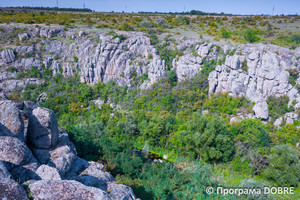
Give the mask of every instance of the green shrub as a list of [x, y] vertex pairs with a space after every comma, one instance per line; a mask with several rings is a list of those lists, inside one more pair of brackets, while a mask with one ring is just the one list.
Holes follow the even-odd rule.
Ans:
[[237, 137], [238, 140], [244, 142], [248, 143], [253, 147], [268, 147], [271, 141], [269, 134], [266, 129], [262, 122], [258, 119], [246, 119], [248, 120], [243, 120], [237, 125], [237, 129], [234, 133]]
[[257, 35], [257, 31], [253, 29], [247, 29], [247, 30], [244, 34], [244, 39], [249, 42], [252, 43], [256, 42], [260, 39], [259, 38]]
[[19, 71], [14, 67], [9, 67], [9, 72], [11, 73]]
[[264, 171], [264, 175], [270, 180], [274, 181], [279, 186], [292, 186], [296, 187], [299, 185], [300, 179], [300, 162], [298, 157], [300, 152], [291, 148], [287, 145], [277, 145], [272, 148], [271, 151], [270, 156], [269, 154], [268, 159], [270, 163], [268, 168]]
[[74, 62], [78, 63], [76, 62], [78, 62], [78, 57], [74, 56], [73, 57]]
[[285, 70], [288, 71], [290, 75], [289, 80], [290, 84], [293, 86], [297, 85], [296, 84], [296, 82], [299, 77], [299, 71], [296, 69], [289, 69]]
[[219, 117], [215, 115], [209, 121], [206, 116], [202, 116], [198, 113], [195, 113], [190, 121], [187, 122], [187, 130], [180, 131], [176, 138], [176, 146], [180, 147], [180, 152], [186, 154], [190, 159], [194, 159], [199, 157], [205, 161], [215, 162], [224, 161], [228, 161], [232, 158], [234, 150], [233, 141], [229, 131], [226, 126], [224, 121]]
[[223, 38], [227, 39], [231, 37], [232, 34], [233, 33], [224, 27], [222, 27], [220, 31]]
[[141, 21], [140, 24], [141, 27], [150, 28], [154, 25], [150, 22], [146, 20], [143, 21]]
[[291, 124], [287, 124], [283, 126], [282, 126], [278, 132], [277, 131], [276, 135], [278, 138], [280, 143], [282, 144], [287, 143], [291, 144], [295, 146], [298, 141], [300, 141], [300, 133], [296, 126], [297, 125]]
[[160, 27], [161, 26], [165, 25], [166, 21], [164, 18], [160, 18], [157, 23]]
[[289, 97], [287, 96], [276, 97], [274, 96], [269, 96], [267, 100], [268, 107], [269, 111], [269, 115], [274, 118], [277, 119], [280, 115], [284, 115], [285, 113], [290, 112], [294, 110], [293, 106], [288, 106], [289, 101]]
[[59, 60], [60, 58], [60, 56], [56, 55], [54, 57], [55, 60]]
[[246, 59], [242, 62], [241, 69], [246, 72], [248, 71], [247, 60]]
[[168, 80], [171, 85], [171, 86], [175, 86], [177, 83], [177, 78], [178, 80], [177, 75], [175, 70], [173, 70], [169, 72], [168, 75]]
[[203, 106], [204, 109], [208, 109], [210, 112], [214, 112], [231, 115], [236, 113], [237, 111], [243, 107], [251, 107], [250, 103], [249, 99], [248, 101], [245, 97], [233, 97], [231, 96], [227, 93], [219, 93], [217, 94], [216, 94], [210, 98], [206, 99]]

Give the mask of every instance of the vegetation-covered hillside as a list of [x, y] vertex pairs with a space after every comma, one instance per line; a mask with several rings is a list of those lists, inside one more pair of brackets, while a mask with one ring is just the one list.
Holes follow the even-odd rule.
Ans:
[[[1, 54], [0, 67], [0, 92], [4, 92], [11, 99], [17, 101], [33, 101], [55, 112], [59, 126], [68, 133], [77, 150], [78, 157], [104, 164], [104, 171], [108, 171], [115, 177], [117, 182], [131, 187], [137, 197], [143, 200], [240, 199], [300, 199], [300, 121], [299, 97], [300, 85], [299, 71], [300, 39], [300, 16], [260, 16], [204, 15], [195, 11], [182, 14], [126, 13], [28, 12], [0, 10], [0, 50]], [[230, 188], [294, 187], [294, 194], [230, 195], [208, 194], [206, 187], [219, 187]], [[254, 100], [258, 95], [264, 102]], [[257, 113], [263, 115], [267, 113], [267, 117], [260, 117]]]

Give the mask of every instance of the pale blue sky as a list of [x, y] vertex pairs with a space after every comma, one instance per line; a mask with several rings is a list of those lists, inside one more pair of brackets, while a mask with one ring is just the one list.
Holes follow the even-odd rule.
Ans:
[[[114, 11], [118, 12], [123, 11], [130, 12], [134, 11], [135, 12], [139, 11], [178, 12], [194, 10], [199, 10], [209, 12], [220, 12], [236, 14], [272, 14], [273, 6], [275, 6], [275, 10], [274, 14], [300, 14], [300, 0], [58, 0], [59, 7], [63, 7], [82, 8], [84, 3], [87, 8], [98, 11]], [[55, 7], [57, 0], [0, 0], [0, 7], [15, 6], [34, 6]]]

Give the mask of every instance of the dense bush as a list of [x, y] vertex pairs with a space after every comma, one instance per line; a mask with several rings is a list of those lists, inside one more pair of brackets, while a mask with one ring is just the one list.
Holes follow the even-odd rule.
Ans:
[[252, 43], [256, 42], [260, 39], [257, 35], [257, 31], [253, 29], [247, 29], [247, 30], [244, 34], [244, 39], [249, 42]]
[[177, 82], [177, 75], [175, 70], [173, 70], [169, 72], [168, 75], [168, 79], [169, 83], [173, 86], [175, 86]]
[[287, 145], [277, 145], [277, 146], [272, 147], [270, 156], [268, 158], [270, 163], [268, 168], [264, 171], [264, 175], [269, 179], [275, 182], [279, 186], [298, 186], [300, 181], [300, 169], [299, 152], [291, 148]]
[[140, 25], [141, 26], [146, 28], [150, 28], [154, 25], [150, 22], [145, 20], [141, 22]]
[[241, 121], [236, 127], [232, 128], [236, 130], [232, 131], [237, 137], [238, 140], [244, 142], [248, 143], [253, 147], [268, 147], [271, 141], [269, 134], [266, 129], [262, 122], [258, 119], [249, 119]]
[[299, 77], [299, 71], [296, 69], [289, 69], [285, 70], [288, 71], [290, 75], [289, 80], [290, 84], [293, 86], [297, 85], [296, 84], [296, 82]]
[[285, 113], [290, 112], [294, 110], [293, 106], [288, 107], [289, 97], [287, 96], [276, 97], [274, 96], [269, 96], [267, 100], [267, 102], [269, 110], [269, 115], [274, 118], [277, 119], [280, 115], [284, 115]]
[[242, 107], [251, 107], [250, 101], [248, 100], [244, 97], [238, 97], [238, 98], [228, 95], [228, 93], [219, 93], [207, 99], [206, 100], [203, 106], [204, 108], [210, 110], [208, 111], [222, 113], [231, 115], [236, 113]]
[[296, 145], [296, 143], [300, 141], [300, 132], [294, 124], [285, 124], [287, 125], [283, 125], [279, 131], [275, 134], [277, 140], [279, 140], [275, 142], [282, 144], [287, 143], [294, 145]]
[[180, 148], [180, 152], [184, 152], [184, 154], [188, 154], [190, 158], [199, 158], [205, 161], [216, 161], [214, 162], [223, 161], [227, 161], [231, 159], [234, 151], [233, 140], [231, 136], [229, 131], [225, 125], [224, 121], [217, 116], [213, 116], [209, 121], [205, 116], [200, 116], [198, 112], [193, 115], [193, 119], [187, 122], [188, 127], [187, 130], [182, 131], [178, 134], [176, 139], [176, 143]]

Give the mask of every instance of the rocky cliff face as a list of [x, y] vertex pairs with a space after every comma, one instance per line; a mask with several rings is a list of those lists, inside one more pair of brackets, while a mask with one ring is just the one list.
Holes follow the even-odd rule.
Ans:
[[43, 108], [32, 102], [20, 102], [8, 100], [6, 96], [2, 94], [0, 96], [0, 136], [0, 199], [28, 199], [29, 196], [35, 199], [83, 199], [94, 200], [99, 199], [132, 200], [136, 199], [135, 195], [130, 187], [116, 183], [114, 178], [107, 172], [103, 171], [104, 165], [94, 162], [89, 162], [78, 157], [77, 158], [75, 146], [70, 141], [67, 133], [63, 131], [57, 126], [56, 117], [53, 111]]
[[[110, 80], [114, 80], [120, 85], [130, 85], [130, 82], [134, 76], [138, 76], [147, 73], [151, 83], [155, 82], [161, 78], [165, 77], [165, 63], [161, 60], [157, 50], [150, 44], [150, 39], [141, 33], [129, 32], [120, 32], [113, 35], [95, 32], [73, 31], [66, 32], [61, 29], [37, 28], [28, 28], [27, 33], [20, 33], [19, 37], [21, 41], [32, 40], [36, 40], [35, 44], [28, 46], [19, 46], [6, 49], [1, 52], [0, 65], [8, 67], [12, 67], [21, 70], [30, 70], [32, 66], [41, 71], [45, 68], [53, 70], [53, 75], [62, 74], [65, 76], [70, 76], [79, 73], [81, 81], [89, 84], [93, 84], [99, 82], [106, 82]], [[12, 72], [4, 72], [0, 78], [0, 85], [3, 91], [10, 91], [15, 87], [23, 87], [30, 83], [41, 83], [34, 79], [16, 80], [16, 73]], [[25, 38], [22, 34], [27, 34]], [[9, 27], [4, 28], [9, 29]]]
[[[148, 78], [139, 86], [143, 89], [149, 88], [152, 84], [165, 77], [168, 72], [165, 61], [161, 59], [158, 51], [150, 42], [150, 38], [141, 33], [133, 32], [101, 33], [94, 31], [85, 31], [73, 30], [65, 31], [59, 28], [51, 28], [47, 27], [37, 28], [29, 26], [19, 34], [20, 41], [26, 41], [32, 45], [15, 46], [3, 49], [0, 55], [0, 63], [2, 67], [0, 75], [0, 87], [3, 92], [10, 92], [18, 88], [23, 88], [28, 84], [40, 84], [44, 81], [38, 78], [26, 77], [21, 78], [17, 76], [30, 70], [32, 66], [43, 73], [48, 69], [52, 69], [52, 75], [61, 74], [65, 76], [71, 76], [78, 73], [80, 77], [80, 81], [89, 84], [94, 84], [100, 81], [105, 82], [112, 80], [116, 81], [120, 86], [126, 86], [130, 87], [134, 78], [146, 74]], [[299, 79], [292, 84], [290, 70], [295, 70], [296, 76], [299, 77], [300, 55], [300, 47], [293, 51], [273, 45], [254, 44], [250, 45], [228, 45], [213, 43], [204, 43], [200, 40], [182, 38], [176, 41], [178, 50], [184, 50], [182, 56], [177, 56], [172, 63], [172, 69], [175, 70], [179, 81], [191, 78], [201, 71], [205, 62], [223, 60], [224, 62], [219, 63], [209, 75], [209, 92], [213, 94], [219, 92], [229, 92], [234, 96], [245, 96], [255, 103], [253, 110], [256, 118], [269, 119], [268, 106], [265, 100], [271, 95], [279, 96], [288, 95], [290, 105], [294, 104], [294, 108], [300, 108], [300, 97], [298, 87]], [[3, 30], [13, 28], [8, 25], [3, 26]]]
[[[245, 96], [255, 103], [253, 110], [255, 113], [256, 117], [263, 119], [268, 119], [269, 116], [268, 111], [268, 106], [265, 99], [272, 95], [279, 97], [285, 95], [289, 96], [289, 106], [294, 102], [294, 106], [296, 109], [300, 108], [300, 97], [298, 89], [296, 86], [292, 86], [289, 78], [290, 74], [288, 70], [295, 69], [298, 75], [298, 67], [297, 54], [285, 48], [272, 45], [239, 45], [236, 52], [233, 56], [226, 56], [225, 64], [217, 66], [214, 71], [209, 74], [209, 90], [211, 93], [222, 92], [229, 92], [234, 96]], [[299, 84], [299, 79], [295, 81]]]

